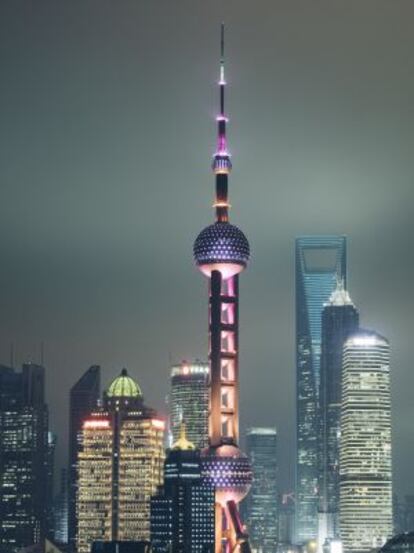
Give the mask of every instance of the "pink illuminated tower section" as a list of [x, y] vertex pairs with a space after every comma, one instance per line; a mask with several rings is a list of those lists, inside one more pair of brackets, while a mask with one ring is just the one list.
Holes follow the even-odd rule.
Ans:
[[250, 253], [249, 244], [241, 229], [229, 223], [228, 179], [232, 167], [227, 145], [227, 118], [224, 107], [226, 83], [224, 69], [224, 26], [221, 30], [221, 53], [219, 86], [220, 96], [220, 110], [217, 120], [218, 129], [217, 146], [212, 165], [215, 176], [216, 188], [214, 207], [216, 220], [199, 234], [194, 245], [194, 257], [199, 270], [209, 278], [209, 356], [211, 377], [209, 427], [209, 447], [203, 451], [203, 472], [206, 479], [216, 487], [216, 553], [249, 552], [250, 548], [246, 531], [240, 520], [237, 504], [248, 494], [251, 483], [251, 468], [247, 458], [238, 447], [239, 433], [238, 322], [239, 275], [246, 267]]

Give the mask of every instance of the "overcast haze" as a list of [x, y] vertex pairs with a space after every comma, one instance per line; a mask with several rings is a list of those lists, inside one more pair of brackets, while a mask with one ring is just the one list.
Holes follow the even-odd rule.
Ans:
[[209, 165], [214, 148], [220, 21], [226, 21], [229, 135], [234, 167], [230, 180], [231, 220], [243, 228], [251, 243], [253, 260], [241, 280], [241, 404], [243, 425], [278, 425], [283, 490], [291, 486], [294, 460], [294, 238], [299, 234], [336, 233], [348, 235], [349, 290], [364, 323], [391, 339], [395, 481], [398, 493], [414, 492], [413, 318], [414, 32], [414, 4], [412, 0], [314, 1], [308, 0], [258, 1], [132, 0], [2, 1], [0, 5], [0, 256], [0, 361], [8, 364], [10, 343], [15, 342], [18, 363], [39, 356], [39, 343], [44, 340], [52, 427], [59, 435], [59, 463], [65, 461], [68, 389], [91, 363], [102, 364], [105, 385], [125, 365], [140, 382], [148, 403], [161, 408], [168, 389], [168, 360], [207, 356], [207, 282], [192, 265], [192, 243], [199, 230], [211, 221], [214, 180]]

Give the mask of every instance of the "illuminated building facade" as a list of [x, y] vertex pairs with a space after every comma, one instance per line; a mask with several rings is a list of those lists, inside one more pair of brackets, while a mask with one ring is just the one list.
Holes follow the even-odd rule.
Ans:
[[166, 458], [164, 472], [164, 485], [151, 500], [151, 541], [154, 553], [202, 553], [206, 551], [214, 551], [215, 533], [215, 489], [204, 482], [201, 471], [200, 452], [186, 437], [185, 428], [182, 422], [182, 432], [180, 437], [173, 445]]
[[269, 428], [250, 428], [246, 435], [246, 450], [251, 462], [253, 478], [251, 490], [243, 504], [243, 510], [249, 530], [251, 544], [254, 549], [263, 553], [276, 553], [278, 545], [279, 496], [278, 491], [277, 439], [277, 428]]
[[77, 521], [76, 512], [77, 476], [77, 458], [80, 445], [79, 441], [83, 422], [87, 417], [97, 406], [98, 401], [100, 397], [100, 390], [101, 368], [97, 364], [90, 367], [72, 387], [70, 391], [69, 406], [69, 437], [68, 496], [69, 501], [68, 510], [68, 533], [69, 547], [72, 552], [76, 549]]
[[319, 407], [320, 367], [322, 333], [321, 318], [324, 305], [329, 299], [339, 279], [343, 279], [346, 287], [346, 238], [342, 236], [305, 236], [297, 239], [295, 259], [296, 271], [296, 423], [297, 430], [296, 458], [296, 539], [298, 543], [305, 543], [309, 540], [316, 539], [318, 535], [318, 505], [319, 456], [321, 447], [320, 432]]
[[188, 439], [200, 449], [206, 446], [208, 442], [208, 420], [209, 398], [209, 364], [197, 361], [190, 363], [183, 361], [181, 364], [172, 366], [171, 373], [170, 412], [170, 420], [172, 436], [174, 442], [179, 439], [181, 422], [185, 421]]
[[61, 470], [60, 485], [59, 490], [54, 499], [53, 506], [54, 534], [54, 541], [59, 544], [68, 544], [68, 509], [69, 505], [68, 500], [68, 477], [66, 468]]
[[93, 541], [133, 541], [150, 540], [150, 499], [162, 481], [164, 456], [163, 445], [165, 424], [155, 411], [144, 405], [141, 390], [124, 368], [120, 376], [113, 381], [104, 396], [104, 408], [91, 413], [83, 422], [78, 463], [77, 515], [78, 519], [77, 549], [78, 553], [89, 553]]
[[323, 310], [322, 315], [322, 341], [320, 391], [319, 397], [320, 405], [321, 440], [322, 444], [320, 455], [319, 510], [319, 533], [318, 542], [320, 546], [324, 545], [326, 539], [330, 540], [339, 538], [339, 458], [340, 436], [340, 416], [341, 406], [343, 345], [347, 338], [358, 330], [359, 322], [359, 315], [342, 281], [338, 281], [337, 286]]
[[217, 118], [218, 130], [217, 148], [212, 165], [216, 181], [215, 209], [216, 221], [201, 231], [194, 243], [194, 258], [199, 269], [209, 280], [209, 347], [210, 381], [209, 447], [202, 451], [203, 476], [216, 488], [216, 530], [215, 549], [216, 553], [232, 551], [249, 551], [248, 538], [238, 512], [238, 504], [248, 493], [251, 482], [251, 469], [247, 456], [242, 453], [238, 446], [239, 431], [238, 326], [239, 275], [246, 267], [250, 254], [249, 243], [241, 230], [229, 222], [228, 176], [231, 170], [231, 160], [227, 147], [226, 128], [228, 120], [224, 108], [225, 82], [224, 67], [224, 30], [222, 26], [220, 78], [219, 82], [220, 100], [220, 111]]
[[345, 553], [367, 552], [383, 545], [391, 537], [393, 528], [392, 503], [391, 428], [390, 391], [390, 348], [387, 340], [375, 332], [361, 330], [348, 338], [344, 345], [341, 422], [340, 473], [340, 531]]
[[0, 553], [13, 553], [27, 546], [39, 543], [45, 536], [48, 529], [48, 508], [47, 499], [50, 495], [49, 489], [50, 481], [48, 473], [48, 410], [44, 400], [45, 372], [42, 366], [30, 363], [23, 365], [21, 372], [17, 372], [12, 368], [0, 366]]

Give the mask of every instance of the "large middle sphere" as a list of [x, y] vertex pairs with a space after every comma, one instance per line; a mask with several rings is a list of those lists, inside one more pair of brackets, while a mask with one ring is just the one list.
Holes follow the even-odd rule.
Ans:
[[201, 456], [202, 475], [210, 485], [214, 486], [216, 493], [216, 501], [224, 506], [228, 501], [232, 500], [238, 503], [247, 495], [250, 489], [252, 481], [252, 471], [249, 459], [239, 448], [233, 445], [224, 444], [217, 447], [210, 447], [203, 450]]
[[193, 248], [194, 258], [197, 265], [203, 273], [210, 277], [213, 270], [219, 270], [225, 279], [242, 271], [247, 264], [250, 254], [250, 249], [248, 241], [243, 232], [237, 227], [227, 222], [217, 222], [202, 230], [196, 239]]

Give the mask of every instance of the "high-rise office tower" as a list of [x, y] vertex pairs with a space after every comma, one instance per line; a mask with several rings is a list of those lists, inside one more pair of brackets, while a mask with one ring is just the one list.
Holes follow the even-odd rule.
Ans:
[[392, 534], [392, 489], [391, 444], [390, 375], [390, 348], [387, 340], [375, 332], [361, 330], [348, 338], [344, 345], [341, 420], [340, 473], [340, 531], [345, 553], [358, 553], [367, 552], [384, 544]]
[[319, 400], [321, 343], [322, 338], [321, 319], [323, 307], [335, 288], [337, 280], [342, 278], [346, 287], [346, 238], [342, 236], [305, 236], [296, 240], [296, 377], [296, 424], [297, 428], [296, 467], [296, 539], [298, 543], [304, 543], [311, 539], [316, 539], [318, 534], [318, 463], [320, 447]]
[[48, 460], [48, 411], [44, 396], [45, 372], [42, 366], [29, 363], [22, 366], [22, 372], [16, 372], [13, 368], [0, 367], [0, 553], [12, 553], [26, 546], [35, 544], [45, 537], [47, 530], [47, 499], [49, 495]]
[[239, 544], [242, 551], [249, 551], [247, 535], [240, 521], [237, 504], [247, 495], [251, 482], [251, 469], [247, 456], [242, 453], [238, 446], [239, 433], [238, 324], [239, 274], [246, 266], [250, 255], [249, 244], [243, 232], [237, 227], [229, 223], [228, 177], [231, 170], [230, 156], [227, 147], [226, 128], [228, 120], [224, 108], [225, 82], [224, 67], [224, 31], [222, 26], [220, 77], [219, 83], [220, 99], [220, 111], [217, 118], [218, 130], [217, 148], [212, 165], [216, 180], [215, 211], [217, 221], [200, 232], [194, 243], [194, 258], [199, 269], [209, 280], [209, 339], [210, 383], [209, 448], [203, 451], [203, 471], [207, 479], [216, 489], [216, 553], [232, 550]]
[[209, 364], [198, 361], [191, 363], [184, 361], [181, 364], [172, 366], [171, 373], [170, 412], [170, 422], [173, 441], [179, 440], [181, 422], [185, 421], [188, 439], [199, 449], [205, 447], [208, 442], [209, 374]]
[[243, 511], [246, 515], [246, 520], [249, 530], [251, 544], [254, 549], [263, 553], [276, 553], [278, 542], [278, 529], [279, 507], [277, 449], [277, 433], [276, 428], [250, 428], [246, 435], [246, 450], [251, 462], [253, 478], [251, 490], [243, 504]]
[[91, 544], [95, 541], [133, 541], [150, 540], [150, 499], [162, 481], [164, 454], [163, 446], [165, 423], [154, 410], [144, 405], [142, 393], [137, 383], [123, 369], [120, 375], [110, 385], [104, 396], [104, 406], [91, 413], [83, 420], [78, 457], [77, 513], [78, 522], [77, 545], [77, 553], [90, 553]]
[[54, 507], [53, 511], [54, 525], [54, 541], [59, 544], [68, 544], [68, 477], [66, 469], [62, 469], [61, 473], [59, 490], [54, 499]]
[[282, 493], [280, 497], [279, 510], [279, 545], [278, 550], [288, 549], [293, 544], [295, 537], [294, 527], [295, 521], [295, 514], [294, 491], [289, 493]]
[[154, 553], [201, 553], [214, 550], [215, 534], [215, 489], [204, 482], [201, 473], [200, 452], [186, 437], [184, 424], [182, 423], [181, 436], [173, 445], [166, 458], [164, 470], [164, 485], [151, 500], [151, 541]]
[[47, 507], [47, 519], [46, 534], [49, 538], [54, 539], [54, 518], [53, 514], [54, 500], [54, 488], [55, 466], [55, 456], [57, 441], [57, 435], [49, 431], [48, 434], [48, 444], [46, 461], [47, 469], [47, 495], [45, 500]]
[[341, 279], [322, 312], [322, 338], [320, 390], [319, 398], [320, 402], [320, 416], [321, 438], [319, 490], [319, 530], [318, 543], [321, 548], [327, 539], [339, 539], [339, 456], [340, 434], [340, 419], [342, 380], [342, 355], [344, 343], [349, 336], [357, 331], [359, 324], [359, 315]]
[[69, 421], [69, 437], [68, 498], [69, 502], [68, 511], [68, 537], [70, 550], [76, 550], [76, 545], [77, 522], [76, 515], [77, 457], [79, 449], [79, 437], [83, 422], [88, 415], [96, 408], [100, 395], [100, 366], [94, 365], [87, 370], [70, 390]]

